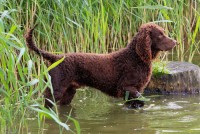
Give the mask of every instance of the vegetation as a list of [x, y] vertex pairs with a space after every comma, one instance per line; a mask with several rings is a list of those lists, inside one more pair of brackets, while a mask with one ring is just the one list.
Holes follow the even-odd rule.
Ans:
[[163, 62], [154, 62], [153, 65], [153, 72], [152, 70], [153, 75], [157, 77], [158, 76], [162, 76], [164, 74], [169, 74], [170, 73], [168, 69], [166, 68], [167, 62], [161, 61]]
[[[52, 52], [86, 52], [105, 53], [113, 51], [126, 46], [140, 25], [147, 22], [154, 22], [159, 24], [165, 28], [167, 33], [173, 38], [177, 39], [180, 45], [174, 49], [170, 55], [166, 53], [162, 54], [162, 59], [167, 60], [176, 59], [181, 61], [185, 60], [191, 62], [195, 54], [200, 54], [199, 49], [199, 35], [200, 16], [199, 12], [200, 8], [198, 8], [200, 4], [199, 0], [186, 0], [182, 1], [176, 0], [146, 0], [142, 1], [124, 0], [62, 0], [57, 1], [41, 0], [1, 0], [0, 3], [0, 89], [0, 133], [28, 133], [29, 129], [27, 122], [27, 117], [34, 112], [38, 113], [38, 125], [42, 132], [43, 117], [49, 116], [57, 122], [61, 126], [68, 130], [70, 129], [67, 125], [62, 123], [59, 119], [57, 110], [53, 111], [43, 108], [42, 103], [43, 98], [42, 94], [47, 86], [51, 87], [50, 81], [45, 82], [44, 78], [49, 78], [45, 70], [49, 69], [45, 65], [43, 60], [38, 60], [38, 57], [29, 53], [25, 45], [24, 36], [28, 28], [38, 24], [35, 34], [35, 39], [39, 47]], [[79, 133], [80, 129], [76, 122], [72, 119], [78, 128], [75, 132]], [[59, 132], [62, 133], [62, 128]]]

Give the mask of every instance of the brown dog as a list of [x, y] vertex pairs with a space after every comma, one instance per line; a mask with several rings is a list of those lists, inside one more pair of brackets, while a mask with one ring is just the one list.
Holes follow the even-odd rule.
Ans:
[[[53, 94], [56, 101], [60, 101], [60, 104], [69, 104], [73, 98], [77, 88], [83, 85], [93, 87], [100, 90], [105, 93], [111, 96], [118, 97], [124, 97], [127, 90], [130, 94], [130, 98], [136, 98], [143, 90], [149, 81], [152, 73], [152, 67], [151, 63], [153, 59], [155, 59], [159, 51], [166, 51], [172, 49], [176, 45], [176, 41], [166, 36], [163, 29], [157, 25], [152, 23], [147, 23], [140, 27], [139, 31], [133, 39], [131, 43], [127, 45], [127, 47], [115, 52], [108, 54], [81, 53], [70, 53], [62, 55], [55, 55], [40, 49], [36, 47], [36, 46], [32, 39], [33, 28], [28, 33], [26, 37], [27, 46], [38, 54], [40, 55], [51, 63], [53, 63], [65, 56], [64, 61], [56, 67], [49, 71], [53, 88]], [[49, 89], [47, 89], [45, 95], [45, 107], [52, 107], [52, 104], [48, 100], [48, 99], [52, 100], [52, 96]], [[143, 106], [143, 102], [135, 101], [134, 107]]]

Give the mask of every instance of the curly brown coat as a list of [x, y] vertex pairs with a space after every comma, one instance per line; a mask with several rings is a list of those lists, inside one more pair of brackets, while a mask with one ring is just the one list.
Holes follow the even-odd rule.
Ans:
[[[65, 56], [64, 61], [56, 67], [49, 71], [53, 88], [53, 94], [56, 101], [60, 101], [60, 104], [69, 104], [73, 98], [77, 88], [84, 86], [88, 86], [93, 87], [111, 96], [116, 97], [124, 97], [126, 91], [130, 91], [130, 98], [136, 98], [141, 93], [149, 81], [152, 73], [152, 67], [151, 63], [153, 59], [155, 59], [159, 52], [160, 51], [166, 51], [172, 49], [176, 45], [176, 41], [166, 36], [163, 29], [157, 25], [152, 23], [148, 23], [141, 26], [138, 32], [131, 42], [127, 46], [126, 48], [121, 49], [118, 51], [107, 54], [81, 53], [69, 53], [62, 55], [55, 55], [40, 49], [36, 47], [36, 46], [32, 39], [34, 29], [31, 29], [28, 33], [26, 37], [27, 46], [38, 54], [40, 55], [51, 63], [53, 63], [58, 60]], [[45, 95], [45, 103], [46, 107], [52, 107], [52, 105], [48, 99], [52, 100], [52, 96], [49, 89], [47, 89]]]

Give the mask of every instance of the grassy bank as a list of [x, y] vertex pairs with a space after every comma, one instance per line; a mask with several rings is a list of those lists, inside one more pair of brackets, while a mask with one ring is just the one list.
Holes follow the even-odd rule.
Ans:
[[[183, 61], [183, 60], [191, 62], [195, 53], [199, 54], [199, 35], [200, 16], [199, 11], [200, 2], [193, 0], [185, 0], [184, 2], [180, 0], [159, 0], [156, 2], [153, 0], [144, 1], [122, 0], [76, 0], [60, 1], [38, 0], [9, 0], [5, 1], [0, 1], [0, 79], [0, 102], [1, 106], [0, 111], [0, 133], [25, 133], [29, 132], [29, 128], [26, 119], [32, 112], [38, 113], [38, 126], [42, 128], [41, 122], [43, 121], [40, 117], [47, 114], [56, 121], [59, 125], [63, 125], [56, 112], [51, 111], [47, 111], [42, 106], [43, 101], [42, 94], [46, 87], [51, 85], [50, 81], [45, 82], [44, 79], [48, 73], [44, 73], [47, 68], [42, 60], [38, 60], [38, 57], [29, 53], [26, 48], [24, 39], [24, 35], [29, 27], [38, 24], [35, 34], [35, 39], [39, 47], [52, 52], [86, 52], [105, 53], [113, 51], [123, 47], [131, 40], [140, 25], [147, 22], [155, 22], [164, 27], [169, 36], [176, 39], [181, 44], [172, 51], [172, 57], [168, 57], [166, 53], [162, 55], [162, 59], [169, 60], [175, 59]], [[44, 111], [39, 111], [35, 105], [37, 105]]]

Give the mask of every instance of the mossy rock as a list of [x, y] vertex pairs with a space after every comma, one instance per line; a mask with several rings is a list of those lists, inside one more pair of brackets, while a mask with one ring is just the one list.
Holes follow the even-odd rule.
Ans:
[[190, 94], [199, 93], [200, 91], [200, 70], [199, 66], [190, 63], [184, 62], [170, 62], [168, 63], [167, 63], [166, 67], [169, 71], [169, 73], [167, 74], [157, 75], [153, 75], [146, 89], [145, 88], [145, 93], [156, 93], [167, 94], [192, 93]]

